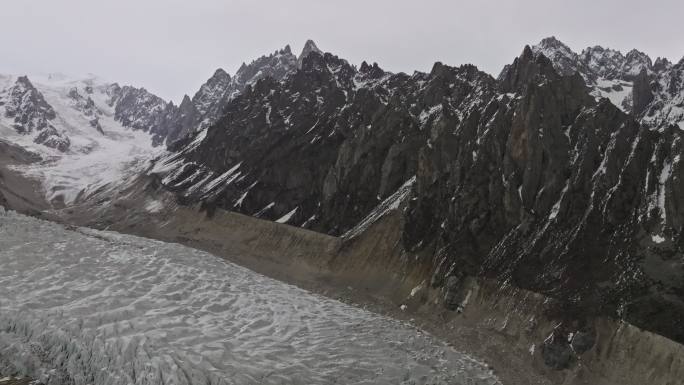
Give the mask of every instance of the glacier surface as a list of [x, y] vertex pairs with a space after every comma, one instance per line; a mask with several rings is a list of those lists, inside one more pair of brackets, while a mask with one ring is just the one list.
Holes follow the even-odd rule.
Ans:
[[49, 384], [394, 384], [499, 384], [498, 380], [485, 365], [407, 324], [329, 299], [260, 275], [207, 253], [177, 245], [108, 232], [68, 227], [4, 211], [0, 208], [0, 374], [28, 375]]

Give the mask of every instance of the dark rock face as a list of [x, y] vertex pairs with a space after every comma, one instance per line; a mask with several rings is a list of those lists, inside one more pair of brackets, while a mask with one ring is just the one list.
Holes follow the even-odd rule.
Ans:
[[201, 199], [209, 204], [275, 220], [296, 209], [289, 222], [340, 235], [353, 227], [381, 201], [392, 194], [416, 173], [419, 149], [427, 143], [429, 132], [428, 128], [441, 114], [443, 103], [449, 103], [450, 113], [476, 102], [471, 90], [478, 86], [493, 96], [496, 88], [494, 79], [471, 66], [456, 69], [437, 64], [431, 74], [399, 75], [386, 74], [376, 66], [357, 71], [345, 61], [329, 54], [322, 56], [312, 51], [303, 62], [302, 69], [280, 83], [267, 78], [251, 87], [227, 106], [225, 117], [210, 129], [200, 144], [184, 152], [185, 171], [167, 183], [173, 187], [193, 186], [214, 174], [219, 175], [239, 165], [235, 172], [241, 174], [219, 194], [213, 194], [210, 200], [198, 195], [203, 188], [188, 189], [189, 200]]
[[[522, 54], [495, 79], [472, 66], [450, 67], [437, 62], [430, 73], [392, 74], [365, 62], [357, 69], [335, 55], [309, 52], [298, 69], [280, 79], [262, 78], [225, 104], [223, 117], [205, 131], [184, 138], [171, 147], [173, 155], [160, 161], [157, 173], [164, 187], [176, 192], [184, 203], [202, 203], [208, 211], [217, 207], [337, 235], [345, 234], [380, 206], [395, 204], [386, 200], [408, 184], [410, 191], [403, 202], [402, 248], [411, 256], [405, 263], [431, 266], [431, 286], [443, 288], [446, 308], [459, 309], [459, 278], [482, 275], [556, 298], [564, 319], [581, 320], [598, 315], [621, 317], [638, 326], [684, 342], [683, 268], [684, 190], [681, 161], [683, 132], [678, 125], [659, 123], [660, 130], [643, 120], [668, 89], [682, 90], [682, 79], [676, 65], [657, 75], [643, 56], [633, 52], [622, 58], [613, 51], [592, 49], [593, 62], [601, 51], [612, 66], [594, 77], [622, 76], [638, 67], [636, 94], [648, 85], [654, 99], [635, 97], [636, 105], [645, 113], [628, 115], [605, 98], [596, 98], [586, 76], [576, 70], [558, 71], [558, 64], [528, 46]], [[591, 337], [578, 334], [573, 346], [566, 336], [546, 347], [549, 365], [560, 368], [572, 363], [572, 355], [592, 346]], [[663, 109], [653, 115], [663, 117]]]
[[559, 370], [568, 368], [571, 365], [575, 358], [571, 346], [568, 342], [563, 334], [555, 330], [552, 335], [547, 338], [542, 345], [541, 354], [546, 365], [554, 369]]
[[632, 96], [633, 102], [633, 112], [639, 116], [649, 104], [653, 101], [654, 97], [651, 87], [650, 83], [649, 78], [646, 71], [642, 70], [638, 76], [634, 79], [633, 86]]
[[154, 144], [161, 144], [167, 135], [168, 127], [169, 104], [159, 97], [149, 92], [145, 89], [128, 86], [121, 87], [117, 84], [113, 84], [110, 88], [109, 92], [110, 96], [109, 104], [115, 107], [115, 119], [125, 126], [137, 130], [141, 130], [152, 134]]
[[461, 279], [455, 276], [450, 276], [446, 278], [444, 286], [444, 303], [446, 308], [450, 310], [458, 310], [459, 307], [462, 301], [459, 294], [459, 290], [461, 286]]
[[590, 330], [584, 330], [582, 331], [578, 331], [572, 335], [570, 345], [572, 349], [576, 354], [580, 355], [590, 350], [594, 345], [596, 340], [596, 336], [594, 331]]
[[197, 123], [199, 116], [199, 112], [189, 97], [186, 94], [181, 103], [177, 108], [171, 103], [167, 107], [164, 113], [165, 117], [166, 137], [167, 142], [172, 143], [185, 136], [191, 133]]

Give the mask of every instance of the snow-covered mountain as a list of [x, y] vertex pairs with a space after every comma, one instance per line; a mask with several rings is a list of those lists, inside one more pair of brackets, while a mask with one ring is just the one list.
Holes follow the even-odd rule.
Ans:
[[32, 80], [25, 76], [2, 76], [0, 86], [0, 138], [15, 143], [41, 156], [42, 162], [21, 169], [21, 171], [42, 181], [48, 200], [54, 203], [70, 204], [80, 195], [94, 191], [106, 185], [120, 183], [127, 176], [140, 172], [139, 166], [164, 149], [153, 147], [149, 135], [135, 128], [143, 129], [141, 121], [123, 119], [121, 115], [124, 92], [117, 86], [102, 81], [95, 77], [72, 79], [63, 76], [51, 75], [44, 77], [36, 77]]
[[670, 124], [676, 124], [684, 128], [684, 109], [682, 74], [684, 70], [684, 58], [676, 65], [665, 58], [658, 58], [654, 61], [646, 54], [637, 50], [632, 50], [625, 54], [619, 51], [599, 46], [589, 47], [577, 54], [566, 45], [554, 37], [549, 37], [532, 47], [534, 54], [541, 54], [550, 59], [556, 71], [564, 75], [580, 74], [591, 89], [594, 96], [608, 98], [615, 105], [623, 110], [634, 115], [643, 123], [655, 128], [661, 128]]

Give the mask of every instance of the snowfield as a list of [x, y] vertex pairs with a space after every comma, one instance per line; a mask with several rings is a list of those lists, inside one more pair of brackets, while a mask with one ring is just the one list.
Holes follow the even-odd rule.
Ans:
[[344, 304], [265, 277], [204, 252], [176, 245], [108, 232], [74, 229], [4, 211], [0, 209], [0, 374], [20, 373], [53, 384], [348, 384], [500, 384], [495, 376], [482, 364], [409, 325]]

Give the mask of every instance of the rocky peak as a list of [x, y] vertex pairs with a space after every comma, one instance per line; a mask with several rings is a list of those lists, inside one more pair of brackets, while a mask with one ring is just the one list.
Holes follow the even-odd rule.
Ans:
[[15, 84], [6, 91], [6, 103], [4, 100], [5, 116], [13, 120], [13, 128], [18, 132], [26, 135], [37, 133], [33, 141], [38, 144], [44, 145], [62, 152], [68, 151], [70, 144], [69, 138], [61, 132], [56, 129], [51, 122], [56, 118], [56, 113], [52, 106], [47, 102], [42, 94], [31, 82], [27, 76], [22, 76], [16, 79]]
[[[315, 51], [311, 51], [303, 60], [301, 69], [292, 75], [293, 81], [293, 86], [297, 89], [309, 89], [318, 87], [327, 91], [335, 93], [343, 98], [349, 96], [354, 87], [354, 78], [357, 72], [347, 61], [329, 53], [321, 54]], [[304, 83], [311, 83], [307, 85]]]
[[621, 74], [621, 69], [625, 60], [624, 55], [619, 51], [599, 46], [585, 48], [580, 57], [590, 72], [598, 77], [602, 77], [608, 79], [613, 79], [618, 78]]
[[378, 79], [385, 75], [385, 71], [380, 68], [375, 61], [371, 66], [364, 60], [359, 68], [359, 72], [364, 75], [372, 79]]
[[303, 61], [310, 53], [315, 52], [319, 54], [323, 55], [323, 53], [317, 46], [314, 41], [309, 39], [310, 40], [307, 40], [303, 48], [301, 53], [298, 58], [297, 65], [298, 69], [302, 67], [302, 63]]
[[633, 50], [624, 55], [619, 51], [601, 46], [588, 47], [578, 54], [554, 37], [544, 39], [538, 44], [532, 47], [535, 54], [542, 54], [550, 59], [558, 73], [564, 75], [570, 75], [576, 72], [581, 74], [589, 84], [593, 84], [599, 79], [632, 81], [644, 68], [650, 74], [654, 68], [650, 57], [641, 51]]
[[26, 75], [22, 76], [19, 76], [16, 81], [15, 84], [17, 87], [21, 87], [27, 89], [35, 89], [35, 88], [29, 79]]
[[535, 52], [531, 46], [526, 46], [520, 56], [514, 60], [513, 64], [507, 65], [499, 76], [500, 86], [503, 92], [519, 92], [531, 83], [540, 81], [544, 78], [553, 78], [558, 77], [554, 64], [541, 51]]
[[173, 104], [169, 103], [163, 117], [166, 128], [165, 142], [170, 146], [175, 142], [187, 135], [197, 127], [201, 114], [198, 110], [195, 98], [191, 99], [188, 95], [185, 95], [178, 107], [173, 106]]
[[307, 56], [303, 58], [300, 69], [301, 70], [306, 72], [315, 71], [322, 68], [325, 64], [325, 57], [323, 53], [311, 52]]
[[558, 73], [562, 75], [571, 75], [576, 72], [585, 73], [586, 69], [580, 58], [580, 56], [559, 40], [554, 37], [544, 38], [539, 44], [532, 47], [531, 48], [535, 55], [541, 54], [549, 59]]
[[253, 61], [248, 65], [243, 64], [236, 73], [233, 79], [233, 85], [236, 91], [240, 92], [248, 85], [253, 84], [260, 79], [268, 76], [278, 81], [282, 79], [288, 74], [297, 68], [297, 57], [288, 50], [283, 49], [273, 54], [267, 56], [263, 56]]
[[197, 108], [193, 100], [186, 94], [178, 107], [178, 118], [184, 123], [180, 124], [185, 126], [194, 124], [198, 115], [202, 114]]
[[539, 44], [533, 47], [533, 51], [543, 51], [548, 54], [547, 56], [553, 56], [557, 54], [561, 54], [565, 56], [571, 57], [576, 55], [568, 46], [559, 40], [554, 36], [553, 36], [542, 39]]
[[206, 114], [211, 108], [214, 103], [224, 98], [231, 88], [231, 77], [227, 72], [220, 68], [215, 71], [212, 77], [208, 79], [206, 83], [201, 86], [197, 93], [193, 96], [192, 101], [200, 114]]
[[653, 93], [653, 101], [641, 111], [641, 120], [654, 128], [662, 128], [671, 125], [675, 125], [684, 129], [684, 92], [684, 61], [671, 66], [665, 70], [657, 71], [648, 77], [649, 83], [649, 88]]
[[[193, 104], [192, 100], [186, 93], [183, 98], [179, 106], [179, 108], [182, 108], [184, 106], [194, 105]], [[170, 104], [173, 104], [171, 101]]]
[[656, 72], [661, 72], [669, 69], [674, 65], [666, 58], [664, 58], [658, 57], [655, 61], [653, 65], [653, 70]]
[[622, 72], [623, 78], [629, 79], [640, 75], [641, 72], [645, 70], [648, 75], [652, 72], [652, 61], [650, 57], [646, 54], [640, 51], [634, 49], [627, 53], [625, 57], [625, 61], [622, 68]]
[[206, 82], [209, 84], [215, 84], [229, 82], [231, 79], [230, 75], [223, 69], [221, 68], [217, 68], [211, 78]]
[[52, 106], [48, 104], [41, 92], [35, 88], [27, 76], [19, 76], [13, 86], [6, 91], [5, 110], [6, 117], [13, 118], [15, 131], [26, 134], [36, 131], [41, 131], [49, 126], [49, 121], [55, 119], [56, 115]]

